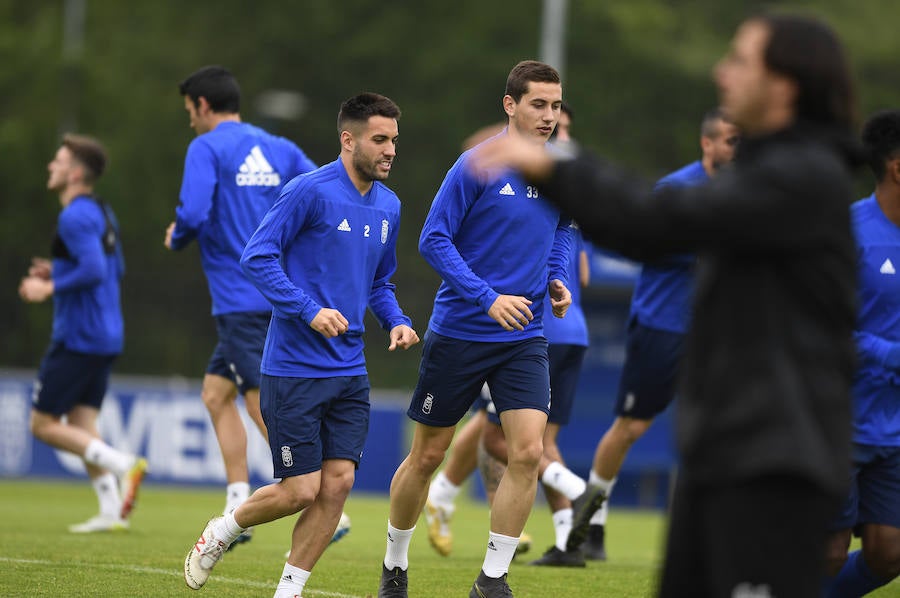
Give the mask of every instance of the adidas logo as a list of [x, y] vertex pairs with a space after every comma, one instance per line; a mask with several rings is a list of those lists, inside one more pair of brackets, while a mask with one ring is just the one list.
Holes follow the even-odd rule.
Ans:
[[238, 186], [259, 186], [272, 187], [279, 186], [281, 182], [280, 175], [273, 168], [263, 155], [259, 145], [253, 147], [241, 165], [235, 179]]
[[500, 195], [513, 196], [517, 195], [508, 181], [501, 189], [499, 192]]
[[290, 583], [294, 580], [292, 580], [292, 576], [289, 574], [285, 575], [281, 578], [281, 581]]
[[346, 218], [338, 225], [337, 230], [345, 232], [351, 232], [351, 228]]
[[880, 267], [880, 272], [883, 274], [893, 275], [897, 273], [890, 259], [888, 257]]
[[488, 549], [493, 551], [497, 551], [498, 550], [495, 546], [493, 542], [494, 541], [489, 541], [488, 545]]

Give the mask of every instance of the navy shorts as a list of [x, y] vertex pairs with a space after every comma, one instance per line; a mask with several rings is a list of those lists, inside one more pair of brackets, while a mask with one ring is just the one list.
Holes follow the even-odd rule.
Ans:
[[873, 524], [884, 525], [900, 528], [900, 447], [877, 446], [854, 443], [850, 493], [837, 519], [831, 525], [831, 531], [851, 529], [864, 524]]
[[[561, 426], [568, 424], [574, 404], [574, 400], [583, 362], [587, 347], [578, 345], [564, 344], [550, 344], [548, 348], [551, 394], [551, 401], [548, 422], [557, 424]], [[494, 409], [488, 408], [488, 418], [492, 423], [500, 425], [499, 417]]]
[[69, 412], [79, 404], [100, 409], [107, 389], [112, 366], [117, 356], [80, 353], [67, 350], [61, 342], [53, 342], [42, 359], [37, 379], [34, 384], [32, 402], [35, 410], [57, 416], [61, 416]]
[[323, 459], [347, 459], [359, 465], [368, 431], [370, 409], [369, 396], [369, 381], [367, 375], [324, 378], [298, 378], [261, 375], [260, 404], [263, 418], [267, 428], [275, 478], [283, 478], [297, 476], [321, 470]]
[[652, 419], [665, 410], [675, 397], [678, 372], [683, 352], [684, 335], [642, 326], [633, 317], [629, 324], [626, 342], [626, 354], [619, 385], [615, 410], [615, 415], [644, 420]]
[[271, 314], [270, 312], [238, 312], [216, 316], [215, 320], [219, 340], [209, 361], [206, 372], [232, 380], [242, 393], [260, 387], [260, 366]]
[[455, 339], [427, 331], [419, 371], [419, 379], [407, 413], [410, 418], [423, 424], [436, 427], [454, 426], [459, 422], [479, 395], [485, 382], [489, 385], [491, 395], [498, 412], [513, 409], [533, 409], [548, 413], [550, 398], [547, 341], [543, 336], [510, 342], [480, 342]]

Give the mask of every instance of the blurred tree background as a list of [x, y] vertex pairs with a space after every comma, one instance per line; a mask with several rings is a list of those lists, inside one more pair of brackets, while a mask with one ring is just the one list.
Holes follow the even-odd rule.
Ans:
[[[32, 255], [46, 255], [59, 208], [56, 196], [45, 191], [46, 167], [63, 133], [77, 123], [77, 131], [97, 136], [107, 145], [112, 162], [97, 191], [113, 205], [120, 219], [128, 269], [123, 288], [127, 347], [116, 368], [121, 373], [200, 377], [216, 340], [208, 293], [195, 246], [177, 254], [164, 250], [164, 229], [174, 216], [186, 147], [193, 137], [176, 83], [201, 65], [222, 63], [235, 73], [243, 90], [242, 118], [295, 140], [320, 165], [338, 155], [335, 119], [340, 101], [365, 89], [391, 96], [403, 109], [398, 160], [388, 182], [404, 203], [397, 282], [399, 298], [420, 334], [424, 333], [439, 280], [417, 253], [418, 233], [436, 189], [469, 133], [501, 119], [500, 100], [509, 68], [523, 58], [538, 58], [542, 0], [377, 3], [364, 0], [296, 1], [148, 1], [84, 0], [83, 38], [65, 36], [65, 0], [0, 0], [0, 236], [2, 245], [0, 281], [0, 365], [35, 368], [50, 336], [51, 307], [23, 305], [15, 291]], [[709, 69], [726, 50], [735, 25], [759, 6], [757, 2], [704, 0], [571, 0], [568, 11], [564, 95], [576, 110], [575, 135], [586, 145], [655, 177], [697, 157], [699, 116], [716, 102]], [[900, 37], [895, 34], [895, 0], [820, 0], [774, 5], [809, 11], [830, 21], [846, 42], [859, 84], [861, 113], [900, 105]], [[370, 318], [367, 348], [371, 381], [379, 387], [408, 387], [414, 384], [419, 350], [389, 356], [386, 337]], [[283, 120], [268, 117], [258, 108], [258, 98], [271, 89], [301, 92], [306, 107], [299, 119]]]

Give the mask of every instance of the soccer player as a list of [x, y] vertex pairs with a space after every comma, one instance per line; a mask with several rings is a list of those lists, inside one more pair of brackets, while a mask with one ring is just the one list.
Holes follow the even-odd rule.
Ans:
[[[555, 316], [562, 317], [571, 301], [565, 261], [571, 240], [569, 221], [543, 199], [542, 192], [509, 170], [471, 174], [467, 165], [471, 150], [463, 153], [446, 176], [432, 204], [419, 240], [420, 253], [442, 277], [425, 340], [419, 378], [407, 415], [416, 422], [411, 451], [395, 473], [391, 486], [390, 516], [379, 596], [407, 596], [408, 546], [426, 500], [429, 482], [450, 444], [456, 427], [487, 381], [504, 426], [509, 447], [509, 466], [498, 488], [491, 513], [491, 529], [483, 568], [469, 594], [480, 598], [510, 595], [506, 575], [535, 496], [541, 441], [549, 409], [549, 377], [546, 339], [542, 335], [543, 300], [549, 292]], [[524, 60], [510, 71], [502, 104], [508, 119], [508, 129], [499, 137], [513, 137], [541, 147], [548, 140], [559, 117], [562, 89], [558, 72], [547, 64]]]
[[[862, 596], [891, 581], [900, 574], [900, 397], [900, 289], [896, 273], [900, 263], [900, 110], [889, 110], [874, 114], [863, 127], [862, 136], [876, 180], [875, 192], [870, 196], [853, 204], [851, 211], [858, 251], [858, 271], [860, 307], [856, 335], [859, 352], [859, 362], [853, 386], [855, 403], [853, 464], [850, 494], [832, 526], [827, 555], [830, 575], [837, 576], [827, 584], [826, 598]], [[852, 530], [862, 537], [862, 549], [847, 555]]]
[[[683, 351], [684, 338], [690, 324], [690, 308], [694, 261], [694, 255], [683, 254], [644, 264], [632, 295], [630, 315], [627, 327], [626, 354], [618, 389], [614, 421], [598, 443], [590, 475], [587, 493], [579, 498], [568, 545], [572, 550], [587, 540], [587, 549], [593, 554], [605, 554], [605, 526], [593, 517], [596, 511], [606, 504], [617, 476], [630, 448], [649, 428], [655, 417], [665, 410], [675, 397], [675, 385], [678, 367]], [[705, 184], [724, 165], [732, 160], [738, 139], [738, 129], [723, 116], [719, 108], [704, 114], [700, 129], [701, 158], [660, 179], [655, 188]]]
[[250, 240], [240, 261], [249, 277], [274, 306], [262, 364], [261, 409], [268, 430], [275, 474], [282, 481], [259, 489], [234, 511], [210, 521], [185, 559], [185, 579], [190, 588], [200, 589], [226, 548], [247, 528], [303, 511], [294, 527], [291, 551], [274, 597], [300, 596], [312, 569], [330, 541], [353, 483], [367, 434], [369, 417], [369, 386], [363, 351], [363, 320], [367, 305], [390, 336], [389, 350], [407, 349], [419, 340], [397, 302], [390, 278], [397, 268], [396, 245], [400, 219], [400, 201], [382, 182], [389, 176], [396, 151], [400, 110], [392, 100], [378, 94], [364, 93], [343, 102], [337, 119], [341, 148], [339, 159], [290, 182]]
[[128, 529], [130, 515], [147, 468], [146, 459], [112, 448], [100, 438], [96, 423], [108, 385], [112, 364], [123, 349], [123, 323], [120, 301], [120, 281], [125, 271], [117, 221], [110, 206], [94, 194], [94, 185], [104, 171], [107, 160], [105, 150], [97, 140], [83, 135], [67, 134], [48, 167], [47, 189], [58, 194], [61, 207], [52, 248], [52, 260], [34, 257], [27, 276], [22, 279], [18, 291], [21, 298], [28, 303], [40, 303], [52, 297], [54, 309], [51, 343], [42, 361], [35, 385], [30, 425], [33, 436], [49, 445], [82, 457], [98, 499], [100, 513], [85, 522], [68, 527], [75, 534]]
[[[480, 398], [473, 404], [472, 415], [454, 436], [446, 463], [430, 483], [424, 510], [429, 541], [433, 548], [444, 557], [452, 552], [453, 538], [450, 524], [455, 508], [455, 500], [465, 480], [478, 468], [481, 470], [489, 505], [493, 503], [494, 494], [506, 464], [492, 456], [481, 447], [481, 438], [488, 416], [487, 410], [491, 400], [489, 388], [485, 383], [482, 389]], [[560, 115], [550, 139], [556, 142], [566, 143], [571, 141], [572, 110], [564, 101], [560, 106]], [[578, 318], [584, 324], [583, 314], [573, 292], [573, 305], [567, 319], [553, 318], [548, 303], [545, 311], [545, 337], [555, 322], [577, 322]], [[464, 144], [464, 151], [503, 131], [506, 123], [485, 127], [467, 139]], [[586, 252], [579, 254], [579, 278], [583, 286], [587, 284], [589, 269]], [[532, 540], [530, 535], [523, 532], [516, 547], [516, 556], [530, 550]], [[553, 384], [552, 350], [551, 352], [551, 389]], [[494, 419], [497, 412], [492, 405]], [[587, 344], [585, 327], [585, 344]]]
[[724, 113], [742, 132], [734, 167], [722, 171], [706, 186], [664, 188], [656, 192], [607, 162], [578, 152], [557, 160], [543, 148], [507, 139], [489, 145], [472, 161], [475, 168], [514, 167], [575, 218], [587, 236], [639, 261], [688, 251], [699, 253], [691, 326], [686, 344], [677, 421], [682, 468], [675, 490], [660, 596], [787, 596], [801, 598], [821, 596], [827, 525], [848, 485], [850, 461], [850, 390], [855, 354], [856, 257], [848, 207], [853, 191], [850, 169], [862, 159], [853, 140], [854, 90], [841, 42], [828, 26], [813, 18], [782, 13], [756, 15], [740, 24], [729, 52], [714, 69]]
[[[224, 514], [231, 511], [248, 498], [250, 491], [247, 458], [247, 435], [235, 402], [239, 391], [244, 397], [247, 411], [265, 438], [266, 431], [259, 409], [260, 363], [272, 306], [242, 272], [239, 263], [244, 247], [286, 182], [316, 167], [294, 143], [242, 121], [240, 114], [240, 90], [234, 75], [220, 66], [206, 66], [190, 75], [178, 86], [192, 127], [198, 136], [188, 146], [176, 219], [166, 230], [165, 245], [169, 250], [181, 250], [196, 238], [200, 248], [201, 260], [209, 286], [218, 339], [203, 380], [201, 395], [212, 422], [224, 462], [227, 484]], [[249, 541], [253, 530], [248, 530], [237, 542]]]

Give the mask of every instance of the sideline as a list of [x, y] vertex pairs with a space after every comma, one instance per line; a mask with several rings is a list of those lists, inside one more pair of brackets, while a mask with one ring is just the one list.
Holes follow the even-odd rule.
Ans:
[[[139, 566], [134, 566], [106, 563], [67, 562], [63, 563], [47, 560], [12, 558], [0, 556], [0, 563], [48, 566], [57, 566], [64, 565], [68, 567], [91, 568], [123, 571], [137, 573], [146, 573], [181, 578], [181, 573], [168, 569]], [[214, 580], [246, 587], [272, 590], [273, 584], [237, 578], [231, 578], [217, 575]], [[363, 598], [359, 596], [304, 588], [304, 595], [319, 596], [331, 598]]]

